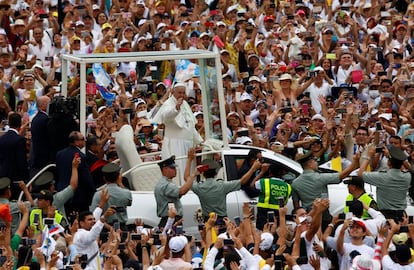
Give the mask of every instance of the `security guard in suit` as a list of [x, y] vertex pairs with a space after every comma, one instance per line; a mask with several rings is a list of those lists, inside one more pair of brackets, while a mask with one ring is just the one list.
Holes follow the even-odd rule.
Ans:
[[405, 210], [407, 206], [407, 193], [411, 183], [411, 174], [408, 172], [403, 172], [401, 169], [404, 162], [407, 158], [406, 154], [400, 149], [393, 146], [388, 147], [384, 147], [384, 155], [388, 156], [389, 160], [388, 161], [389, 170], [385, 172], [365, 172], [369, 162], [375, 154], [375, 146], [371, 146], [368, 151], [367, 157], [364, 157], [364, 160], [358, 172], [358, 176], [362, 176], [363, 181], [377, 187], [376, 189], [379, 212], [380, 210], [387, 219], [392, 218], [400, 222], [405, 214]]
[[[357, 176], [351, 176], [343, 181], [343, 183], [348, 185], [348, 189], [349, 193], [346, 199], [344, 210], [344, 214], [349, 212], [349, 205], [356, 199], [362, 201], [363, 203], [376, 210], [378, 210], [378, 207], [376, 202], [371, 195], [366, 192], [365, 191], [364, 186], [364, 182], [362, 178]], [[363, 219], [367, 219], [371, 218], [366, 209], [364, 209], [363, 212], [362, 217]]]

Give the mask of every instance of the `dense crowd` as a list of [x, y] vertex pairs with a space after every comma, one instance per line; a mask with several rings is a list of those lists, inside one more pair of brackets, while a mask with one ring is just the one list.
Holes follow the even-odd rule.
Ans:
[[[79, 1], [8, 0], [0, 2], [0, 114], [2, 132], [0, 146], [0, 269], [189, 269], [193, 268], [218, 269], [333, 269], [412, 269], [414, 224], [406, 212], [407, 194], [411, 195], [411, 174], [414, 170], [414, 81], [412, 72], [414, 68], [414, 4], [408, 1], [342, 0], [253, 1], [147, 0]], [[129, 225], [126, 208], [133, 202], [127, 179], [122, 179], [121, 168], [113, 163], [120, 157], [123, 171], [135, 165], [122, 163], [124, 152], [119, 150], [116, 139], [128, 135], [138, 154], [156, 153], [141, 157], [145, 161], [162, 160], [159, 164], [163, 176], [155, 190], [160, 227], [146, 228], [140, 219]], [[98, 63], [86, 66], [87, 134], [79, 132], [77, 98], [80, 93], [80, 65], [69, 63], [67, 78], [62, 78], [61, 55], [67, 54], [116, 53], [207, 49], [220, 54], [221, 74], [217, 74], [209, 60], [205, 70], [200, 70], [197, 59], [144, 62]], [[300, 177], [268, 165], [256, 148], [245, 158], [237, 161], [239, 180], [228, 183], [217, 181], [221, 157], [199, 161], [195, 156], [195, 150], [206, 137], [221, 138], [226, 135], [231, 143], [263, 147], [296, 160], [302, 165], [304, 172]], [[197, 194], [201, 203], [199, 235], [187, 235], [180, 198], [190, 190]], [[243, 204], [243, 217], [232, 220], [226, 214], [226, 194], [242, 188], [249, 197], [257, 199], [257, 206]], [[350, 193], [344, 203], [344, 215], [330, 216], [327, 185], [340, 183], [344, 179]], [[217, 77], [222, 78], [227, 119], [219, 119], [217, 88]], [[40, 170], [53, 162], [57, 168], [46, 171], [28, 188], [25, 183]], [[205, 134], [204, 111], [213, 117], [212, 134]], [[376, 185], [376, 201], [364, 189], [364, 183]], [[60, 98], [62, 80], [68, 80], [67, 98]], [[294, 211], [289, 214], [284, 203], [293, 200]], [[209, 93], [209, 104], [203, 104], [201, 92]], [[227, 121], [228, 130], [219, 130], [220, 121]], [[207, 76], [206, 85], [200, 82], [200, 72]], [[174, 161], [174, 156], [188, 155], [188, 159]], [[317, 167], [337, 172], [320, 174]], [[180, 179], [178, 187], [170, 180], [178, 175]], [[272, 189], [278, 189], [278, 196], [269, 196]], [[22, 200], [15, 202], [21, 190], [24, 194]], [[204, 169], [190, 170], [195, 163]], [[194, 181], [202, 173], [203, 182]]]

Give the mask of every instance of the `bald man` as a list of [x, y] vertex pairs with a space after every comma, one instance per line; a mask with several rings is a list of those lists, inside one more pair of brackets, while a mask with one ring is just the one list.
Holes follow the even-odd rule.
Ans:
[[[166, 102], [162, 106], [153, 121], [153, 122], [162, 123], [165, 125], [165, 131], [162, 149], [162, 159], [166, 159], [173, 155], [177, 157], [186, 156], [189, 149], [202, 142], [202, 138], [195, 129], [196, 120], [189, 105], [185, 99], [186, 87], [186, 83], [176, 83], [173, 88], [172, 94]], [[186, 159], [176, 160], [176, 163], [179, 168], [180, 184], [184, 184], [184, 172], [186, 163]]]
[[49, 119], [47, 112], [48, 106], [51, 100], [48, 96], [42, 96], [37, 99], [38, 112], [32, 120], [31, 125], [31, 134], [32, 136], [30, 154], [29, 165], [31, 169], [31, 176], [35, 173], [51, 162], [52, 158], [51, 157], [49, 140], [47, 127]]

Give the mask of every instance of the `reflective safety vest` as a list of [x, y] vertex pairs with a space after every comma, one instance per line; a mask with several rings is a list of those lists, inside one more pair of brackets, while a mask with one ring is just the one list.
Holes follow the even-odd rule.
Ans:
[[[363, 202], [365, 204], [369, 206], [373, 200], [373, 199], [368, 193], [364, 193], [357, 199]], [[347, 198], [346, 199], [346, 203], [344, 209], [344, 213], [348, 213], [349, 211], [349, 206], [347, 206], [347, 202], [350, 202], [354, 200], [354, 198], [352, 194], [348, 194]], [[362, 217], [363, 219], [367, 219], [371, 218], [366, 209], [364, 209], [363, 212]]]
[[291, 187], [289, 184], [278, 178], [261, 178], [260, 183], [261, 191], [258, 198], [257, 208], [258, 207], [271, 209], [278, 210], [279, 208], [278, 198], [283, 197], [286, 205], [291, 193]]
[[[42, 232], [43, 230], [43, 225], [42, 210], [38, 208], [39, 209], [34, 209], [30, 212], [30, 216], [29, 221], [30, 221], [30, 225], [33, 225], [35, 216], [37, 215], [39, 216], [38, 220], [39, 226], [35, 226], [35, 232], [36, 232], [40, 229]], [[63, 215], [58, 212], [58, 210], [55, 210], [55, 212], [54, 219], [55, 223], [60, 224], [64, 218]]]

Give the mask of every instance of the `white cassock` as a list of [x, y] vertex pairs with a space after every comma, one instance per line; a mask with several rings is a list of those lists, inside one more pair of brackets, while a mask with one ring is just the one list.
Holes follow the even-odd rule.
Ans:
[[[161, 153], [163, 160], [173, 155], [177, 157], [183, 156], [187, 156], [188, 150], [196, 145], [200, 144], [202, 142], [202, 138], [195, 128], [196, 120], [190, 107], [186, 101], [183, 101], [179, 111], [176, 110], [177, 99], [172, 95], [161, 107], [151, 122], [163, 123], [165, 126], [163, 143]], [[176, 160], [176, 163], [179, 167], [180, 179], [180, 184], [184, 183], [183, 175], [184, 173], [186, 163], [186, 159]]]

